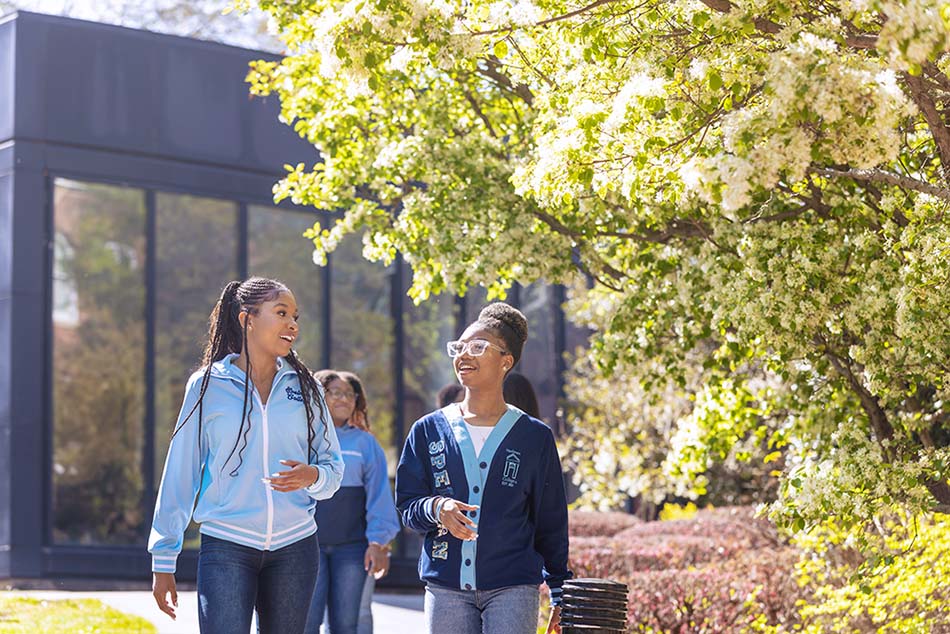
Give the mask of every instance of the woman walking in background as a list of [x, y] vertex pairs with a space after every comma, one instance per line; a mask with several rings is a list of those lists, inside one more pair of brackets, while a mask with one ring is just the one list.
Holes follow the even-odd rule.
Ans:
[[503, 396], [506, 403], [518, 408], [530, 416], [540, 420], [540, 410], [536, 394], [532, 384], [528, 378], [522, 374], [512, 371], [505, 377], [503, 385]]
[[552, 432], [544, 423], [505, 403], [503, 395], [504, 378], [519, 359], [527, 337], [527, 323], [521, 312], [506, 304], [499, 303], [488, 305], [458, 339], [446, 345], [465, 395], [461, 403], [453, 403], [418, 420], [409, 432], [397, 471], [396, 500], [406, 526], [426, 535], [420, 561], [420, 576], [426, 583], [425, 609], [428, 631], [432, 634], [536, 634], [540, 581], [547, 583], [554, 608], [547, 632], [559, 631], [559, 607], [562, 582], [569, 578], [567, 506], [560, 464]]
[[153, 594], [159, 608], [174, 619], [177, 596], [174, 574], [185, 531], [193, 515], [201, 530], [197, 583], [200, 631], [204, 634], [232, 634], [249, 631], [255, 609], [261, 634], [302, 634], [316, 578], [319, 550], [313, 518], [315, 500], [329, 498], [338, 490], [343, 474], [343, 459], [321, 388], [291, 347], [299, 334], [295, 295], [282, 283], [266, 278], [251, 278], [243, 282], [233, 281], [225, 286], [211, 314], [209, 333], [201, 368], [187, 381], [183, 405], [171, 441], [157, 499], [148, 548], [152, 555]]
[[[321, 547], [319, 573], [308, 616], [306, 634], [318, 634], [326, 613], [330, 634], [356, 634], [363, 596], [371, 601], [373, 586], [366, 587], [386, 574], [389, 568], [388, 544], [398, 533], [400, 526], [389, 485], [387, 464], [382, 448], [369, 431], [369, 420], [366, 394], [361, 381], [354, 373], [325, 370], [314, 375], [324, 388], [329, 408], [337, 433], [346, 467], [341, 488], [332, 499], [317, 503], [316, 517], [320, 532]], [[369, 632], [372, 625], [370, 612]]]

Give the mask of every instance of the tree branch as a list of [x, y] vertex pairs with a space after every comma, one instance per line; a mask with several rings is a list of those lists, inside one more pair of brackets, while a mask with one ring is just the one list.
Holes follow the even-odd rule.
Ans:
[[[846, 178], [865, 183], [881, 183], [896, 186], [931, 195], [950, 202], [950, 189], [938, 186], [909, 177], [879, 169], [848, 169], [818, 168], [814, 167], [809, 170], [813, 173], [831, 178]], [[947, 149], [950, 151], [950, 144]]]
[[[619, 0], [596, 0], [590, 4], [570, 12], [543, 20], [528, 26], [533, 27], [539, 27], [565, 20], [575, 17], [603, 5], [618, 1]], [[468, 35], [475, 36], [482, 36], [493, 35], [503, 33], [509, 33], [513, 30], [510, 26], [501, 28], [467, 33]]]
[[943, 91], [950, 93], [950, 78], [944, 73], [943, 73], [935, 63], [928, 61], [923, 64], [923, 69], [927, 77], [931, 78]]
[[927, 91], [922, 78], [913, 76], [904, 71], [901, 75], [908, 88], [911, 98], [923, 114], [936, 143], [939, 156], [945, 173], [950, 169], [950, 130], [937, 108], [933, 98]]
[[[534, 209], [531, 213], [547, 225], [556, 232], [569, 237], [579, 243], [585, 236], [581, 233], [568, 227], [556, 218], [549, 214], [538, 209]], [[614, 291], [621, 292], [621, 288], [606, 282], [584, 265], [582, 258], [578, 256], [576, 264], [583, 272]], [[624, 279], [627, 275], [600, 259], [597, 263], [600, 268], [614, 279], [618, 281]]]
[[521, 98], [530, 107], [533, 102], [533, 94], [528, 86], [524, 84], [514, 85], [509, 77], [499, 70], [500, 63], [496, 58], [490, 57], [484, 58], [485, 66], [479, 65], [476, 67], [478, 73], [489, 79], [493, 80], [496, 84]]
[[[783, 26], [771, 20], [764, 18], [757, 18], [752, 21], [758, 31], [769, 34], [776, 34], [782, 30]], [[732, 3], [728, 0], [699, 0], [706, 6], [720, 13], [730, 13], [733, 7]]]
[[618, 231], [597, 231], [593, 234], [599, 237], [612, 237], [644, 243], [666, 244], [675, 238], [705, 238], [708, 234], [708, 227], [703, 227], [700, 222], [673, 220], [668, 224], [664, 230], [642, 229], [636, 232]]
[[485, 115], [476, 99], [467, 86], [464, 85], [460, 78], [456, 79], [460, 89], [474, 111], [486, 127], [489, 133], [493, 138], [497, 138], [497, 135], [493, 126], [489, 118]]
[[[858, 397], [862, 407], [867, 414], [878, 443], [894, 438], [894, 430], [878, 400], [858, 379], [851, 368], [850, 362], [836, 353], [821, 336], [817, 336], [816, 341], [837, 372], [847, 380], [852, 390]], [[882, 445], [882, 449], [890, 461], [893, 457], [890, 450]]]

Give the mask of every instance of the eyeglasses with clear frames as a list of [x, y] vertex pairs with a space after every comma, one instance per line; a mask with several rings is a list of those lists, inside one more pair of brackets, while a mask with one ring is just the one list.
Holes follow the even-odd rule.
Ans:
[[489, 347], [494, 348], [504, 355], [509, 354], [507, 350], [488, 341], [483, 339], [473, 339], [466, 342], [457, 340], [447, 342], [446, 347], [449, 358], [455, 358], [467, 353], [472, 356], [482, 356]]
[[335, 389], [328, 389], [325, 393], [327, 397], [336, 400], [356, 401], [356, 396], [355, 392], [351, 391], [347, 391]]

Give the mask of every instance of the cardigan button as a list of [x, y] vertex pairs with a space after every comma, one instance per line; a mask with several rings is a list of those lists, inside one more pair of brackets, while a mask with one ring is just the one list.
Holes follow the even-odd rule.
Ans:
[[484, 469], [487, 467], [487, 463], [485, 462], [481, 462], [479, 466], [480, 466], [480, 468]]
[[471, 561], [470, 559], [466, 559], [465, 564], [466, 566], [470, 566], [471, 565]]
[[480, 487], [476, 485], [476, 486], [473, 487], [473, 492], [477, 494], [480, 490]]
[[472, 588], [471, 584], [467, 584], [469, 583], [465, 584], [465, 589], [467, 590], [471, 590]]

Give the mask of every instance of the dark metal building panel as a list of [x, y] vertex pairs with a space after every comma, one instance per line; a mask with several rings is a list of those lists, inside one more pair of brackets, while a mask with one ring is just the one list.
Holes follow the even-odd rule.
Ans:
[[14, 91], [15, 72], [16, 22], [11, 16], [0, 18], [0, 144], [13, 137], [14, 117]]
[[39, 576], [42, 564], [41, 550], [44, 534], [44, 483], [46, 479], [45, 411], [46, 341], [47, 308], [46, 295], [48, 277], [45, 204], [46, 180], [41, 166], [21, 160], [14, 145], [13, 195], [8, 196], [12, 209], [10, 238], [13, 244], [10, 266], [11, 288], [5, 322], [11, 329], [10, 344], [0, 362], [9, 364], [5, 373], [0, 373], [0, 390], [9, 390], [9, 478], [9, 506], [0, 510], [10, 515], [10, 575], [15, 576]]
[[12, 174], [5, 172], [3, 159], [12, 151], [0, 152], [0, 576], [9, 576], [12, 513], [11, 498], [11, 459], [13, 450], [11, 440], [11, 388], [12, 360], [10, 353], [12, 342], [11, 320], [13, 313], [11, 278], [13, 245], [12, 218], [13, 201]]
[[[273, 206], [272, 188], [277, 177], [271, 174], [242, 172], [214, 165], [185, 163], [171, 159], [151, 156], [122, 154], [103, 150], [17, 141], [18, 156], [25, 160], [41, 162], [50, 173], [55, 176], [157, 189], [162, 191], [223, 198]], [[293, 207], [288, 202], [281, 207]]]
[[17, 53], [21, 61], [17, 74], [17, 104], [28, 109], [18, 111], [15, 130], [16, 138], [42, 139], [48, 142], [218, 165], [244, 171], [280, 174], [283, 163], [303, 161], [311, 164], [317, 157], [315, 150], [287, 127], [277, 123], [278, 100], [250, 99], [244, 79], [251, 59], [276, 59], [273, 55], [223, 45], [87, 22], [22, 12], [17, 15]]

